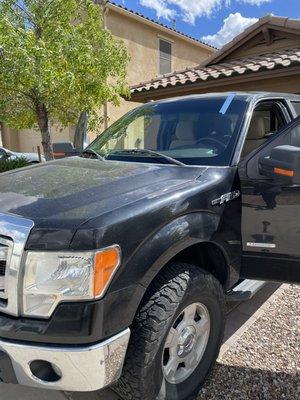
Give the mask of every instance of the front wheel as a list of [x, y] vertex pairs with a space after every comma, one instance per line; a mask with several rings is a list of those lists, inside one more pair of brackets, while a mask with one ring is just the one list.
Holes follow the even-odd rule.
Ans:
[[190, 400], [195, 399], [205, 379], [211, 370], [218, 355], [224, 333], [225, 317], [225, 305], [223, 291], [219, 282], [210, 274], [195, 266], [183, 263], [177, 263], [171, 265], [157, 277], [147, 292], [133, 322], [131, 336], [122, 376], [116, 384], [115, 389], [124, 400]]

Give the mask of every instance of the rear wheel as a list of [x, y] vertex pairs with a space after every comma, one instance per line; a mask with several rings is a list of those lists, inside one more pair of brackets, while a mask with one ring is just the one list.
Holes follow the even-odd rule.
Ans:
[[157, 277], [147, 292], [133, 323], [131, 337], [122, 376], [116, 384], [115, 389], [124, 400], [139, 400], [191, 400], [196, 397], [206, 377], [214, 364], [218, 354], [223, 336], [225, 320], [223, 289], [218, 281], [211, 275], [195, 266], [183, 263], [177, 263], [171, 265]]

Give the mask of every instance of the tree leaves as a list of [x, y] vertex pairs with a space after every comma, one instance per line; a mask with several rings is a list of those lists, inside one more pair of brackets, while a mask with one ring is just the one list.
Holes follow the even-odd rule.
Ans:
[[64, 125], [75, 122], [82, 111], [88, 111], [92, 121], [97, 121], [97, 110], [107, 101], [117, 104], [121, 96], [129, 94], [126, 82], [126, 69], [129, 58], [124, 44], [114, 38], [108, 30], [102, 28], [102, 9], [91, 0], [1, 0], [0, 8], [0, 120], [16, 129], [40, 127], [37, 109], [44, 106], [50, 123], [59, 120]]

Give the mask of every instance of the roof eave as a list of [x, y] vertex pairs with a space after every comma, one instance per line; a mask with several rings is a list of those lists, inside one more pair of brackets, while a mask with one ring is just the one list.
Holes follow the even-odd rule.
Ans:
[[299, 75], [300, 71], [300, 66], [293, 66], [291, 67], [286, 67], [273, 69], [271, 73], [267, 70], [256, 72], [248, 72], [241, 75], [236, 75], [228, 77], [217, 78], [211, 78], [204, 81], [199, 81], [182, 84], [180, 83], [173, 86], [160, 87], [155, 89], [136, 91], [132, 92], [131, 95], [130, 101], [137, 102], [146, 102], [152, 100], [174, 96], [174, 92], [176, 92], [176, 96], [180, 95], [196, 93], [198, 88], [202, 90], [206, 88], [210, 90], [216, 88], [239, 83], [245, 83], [245, 76], [247, 76], [247, 83], [261, 79], [270, 79], [280, 77], [295, 75]]
[[215, 52], [209, 57], [200, 64], [201, 67], [204, 67], [215, 64], [220, 63], [222, 59], [223, 59], [242, 45], [254, 36], [266, 25], [270, 25], [270, 28], [284, 28], [288, 30], [299, 30], [300, 26], [299, 20], [276, 16], [266, 15], [250, 26], [238, 35], [220, 49]]

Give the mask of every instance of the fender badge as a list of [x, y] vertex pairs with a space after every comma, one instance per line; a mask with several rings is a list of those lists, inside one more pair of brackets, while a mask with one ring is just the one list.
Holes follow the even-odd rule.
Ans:
[[265, 248], [276, 248], [276, 244], [272, 243], [265, 243], [251, 242], [247, 242], [247, 247]]
[[219, 198], [212, 201], [212, 205], [221, 205], [237, 198], [240, 196], [240, 191], [238, 190], [224, 194]]

